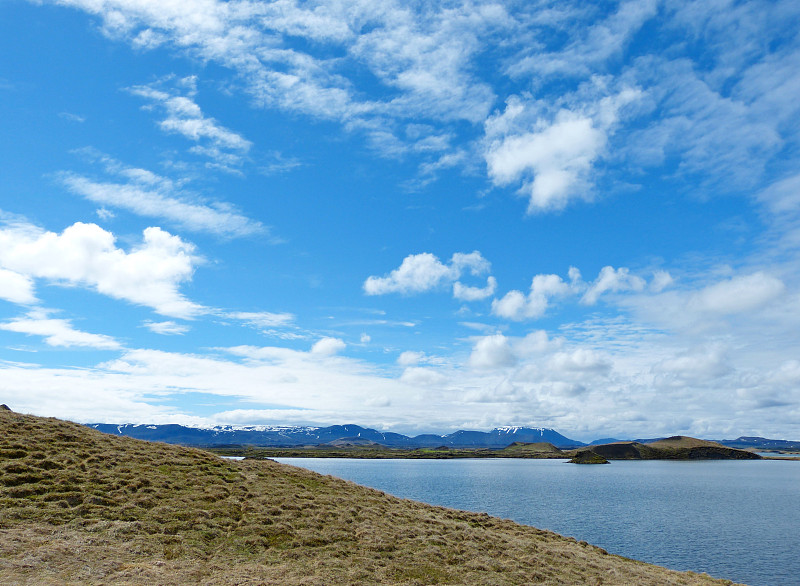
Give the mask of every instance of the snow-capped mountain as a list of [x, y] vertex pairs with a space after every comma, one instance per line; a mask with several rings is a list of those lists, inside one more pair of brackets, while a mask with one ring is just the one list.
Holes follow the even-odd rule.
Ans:
[[175, 424], [159, 425], [131, 424], [88, 424], [93, 428], [108, 433], [155, 441], [185, 445], [206, 446], [238, 445], [277, 446], [318, 445], [345, 438], [358, 438], [391, 447], [479, 447], [502, 448], [514, 442], [548, 442], [558, 447], [567, 447], [583, 445], [582, 443], [568, 438], [551, 429], [518, 427], [501, 427], [488, 432], [460, 430], [447, 435], [424, 434], [413, 437], [391, 432], [382, 432], [356, 425], [339, 425], [324, 427], [262, 426], [218, 426], [211, 428], [195, 428]]

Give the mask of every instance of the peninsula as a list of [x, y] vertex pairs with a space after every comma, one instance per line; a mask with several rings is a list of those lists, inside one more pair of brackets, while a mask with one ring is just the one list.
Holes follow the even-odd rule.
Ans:
[[705, 575], [677, 572], [609, 554], [600, 548], [546, 531], [481, 514], [436, 507], [394, 497], [352, 483], [269, 461], [228, 461], [201, 450], [108, 435], [74, 423], [19, 414], [0, 410], [0, 583], [29, 584], [103, 583], [238, 584], [437, 584], [595, 584], [684, 585], [731, 584]]

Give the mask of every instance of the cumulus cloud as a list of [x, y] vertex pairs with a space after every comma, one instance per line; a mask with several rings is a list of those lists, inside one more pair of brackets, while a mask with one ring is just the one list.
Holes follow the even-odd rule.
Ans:
[[466, 301], [480, 300], [492, 295], [496, 287], [496, 281], [492, 276], [488, 277], [486, 287], [480, 288], [468, 286], [458, 281], [465, 272], [475, 276], [488, 272], [492, 265], [477, 251], [470, 253], [455, 253], [448, 264], [443, 263], [434, 255], [430, 253], [413, 254], [406, 257], [398, 268], [383, 277], [371, 276], [366, 279], [363, 286], [366, 295], [381, 295], [391, 293], [411, 294], [425, 292], [453, 283], [453, 294], [455, 298]]
[[492, 276], [488, 276], [486, 286], [482, 288], [469, 286], [465, 285], [460, 282], [455, 282], [453, 285], [453, 295], [455, 299], [466, 301], [478, 301], [494, 295], [497, 287], [497, 280]]
[[511, 366], [517, 362], [508, 339], [500, 333], [480, 338], [474, 346], [469, 358], [469, 365], [474, 368], [485, 369], [491, 369], [503, 367]]
[[529, 197], [528, 213], [563, 209], [573, 199], [591, 200], [590, 174], [595, 163], [604, 153], [609, 135], [617, 125], [619, 109], [639, 98], [641, 92], [631, 89], [624, 89], [616, 94], [599, 99], [594, 103], [583, 105], [578, 110], [563, 107], [550, 116], [542, 102], [527, 101], [515, 95], [508, 99], [505, 110], [487, 119], [485, 126], [486, 138], [485, 156], [489, 176], [496, 185], [503, 186], [522, 181], [521, 192]]
[[607, 266], [602, 268], [595, 280], [589, 283], [584, 281], [579, 270], [575, 267], [570, 267], [568, 271], [569, 282], [554, 274], [542, 274], [534, 276], [527, 294], [517, 290], [510, 291], [500, 298], [492, 301], [492, 313], [499, 317], [516, 321], [521, 321], [540, 318], [545, 315], [555, 299], [573, 298], [581, 293], [580, 303], [584, 305], [594, 305], [605, 293], [641, 293], [647, 296], [653, 296], [669, 288], [674, 281], [671, 275], [663, 270], [655, 271], [649, 285], [645, 279], [633, 274], [625, 267], [616, 268]]
[[0, 329], [31, 335], [42, 336], [48, 345], [58, 347], [84, 347], [108, 350], [115, 350], [121, 348], [121, 344], [110, 336], [90, 333], [78, 330], [73, 327], [70, 320], [49, 318], [46, 313], [40, 310], [29, 313], [25, 318], [19, 318], [0, 323]]
[[379, 295], [398, 292], [406, 294], [423, 292], [435, 288], [443, 281], [449, 281], [454, 279], [458, 272], [455, 267], [445, 265], [434, 255], [429, 252], [407, 256], [399, 268], [394, 270], [387, 277], [378, 277], [372, 276], [368, 277], [364, 284], [364, 290], [369, 295]]
[[570, 286], [557, 275], [549, 274], [547, 275], [537, 275], [533, 278], [528, 296], [517, 290], [512, 290], [499, 300], [494, 300], [492, 304], [492, 312], [498, 316], [517, 321], [541, 317], [545, 312], [551, 298], [567, 295], [571, 290]]
[[37, 300], [34, 293], [34, 283], [30, 277], [7, 269], [0, 268], [0, 298], [18, 304], [34, 304]]
[[186, 299], [179, 291], [180, 284], [190, 280], [199, 258], [195, 254], [193, 245], [156, 227], [144, 229], [142, 242], [127, 252], [116, 246], [114, 235], [94, 224], [78, 223], [68, 227], [60, 234], [44, 231], [29, 224], [13, 224], [0, 229], [0, 267], [25, 276], [30, 279], [43, 279], [53, 284], [88, 287], [104, 295], [153, 308], [158, 313], [169, 316], [188, 318], [205, 311], [201, 306]]
[[346, 348], [346, 343], [339, 338], [325, 337], [314, 343], [311, 349], [311, 354], [325, 357], [337, 354]]
[[611, 362], [603, 355], [593, 350], [585, 348], [579, 348], [570, 352], [559, 352], [553, 355], [549, 361], [549, 367], [555, 371], [562, 372], [580, 372], [603, 373], [608, 371], [611, 367]]
[[[489, 176], [496, 185], [508, 185], [532, 174], [532, 178], [524, 179], [522, 190], [529, 196], [529, 211], [565, 208], [571, 196], [589, 198], [586, 188], [587, 174], [606, 143], [606, 137], [590, 118], [562, 109], [551, 123], [542, 121], [529, 132], [523, 132], [492, 141], [487, 150], [486, 157]], [[518, 106], [510, 103], [504, 115], [513, 117]]]
[[[630, 274], [630, 269], [623, 267], [616, 269], [610, 266], [607, 266], [602, 268], [597, 278], [590, 284], [588, 289], [581, 299], [581, 303], [588, 305], [594, 305], [604, 293], [611, 292], [621, 292], [630, 291], [639, 292], [643, 290], [646, 284], [645, 280], [640, 277]], [[666, 283], [663, 283], [665, 276], [661, 276], [661, 285]]]

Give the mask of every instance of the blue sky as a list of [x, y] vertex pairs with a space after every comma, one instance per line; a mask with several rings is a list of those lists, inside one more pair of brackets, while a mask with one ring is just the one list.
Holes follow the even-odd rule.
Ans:
[[552, 427], [576, 439], [652, 435], [800, 437], [800, 101], [800, 6], [795, 2], [674, 1], [584, 2], [278, 2], [198, 0], [7, 0], [0, 5], [0, 284], [0, 396], [16, 410], [88, 422], [216, 424], [358, 424], [413, 434], [516, 425]]

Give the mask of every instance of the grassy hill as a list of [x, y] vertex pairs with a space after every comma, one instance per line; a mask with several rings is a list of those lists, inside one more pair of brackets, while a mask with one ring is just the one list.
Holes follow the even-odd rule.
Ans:
[[684, 460], [707, 459], [761, 459], [758, 455], [748, 451], [727, 447], [715, 442], [683, 436], [674, 436], [669, 438], [646, 443], [632, 442], [617, 442], [609, 444], [594, 445], [588, 448], [582, 448], [577, 451], [589, 450], [609, 460], [632, 459], [671, 459]]
[[479, 514], [440, 508], [400, 499], [345, 481], [269, 461], [226, 461], [204, 451], [107, 435], [73, 423], [0, 411], [0, 584], [482, 584], [731, 584], [701, 575], [675, 572], [608, 554], [599, 548], [548, 532]]

